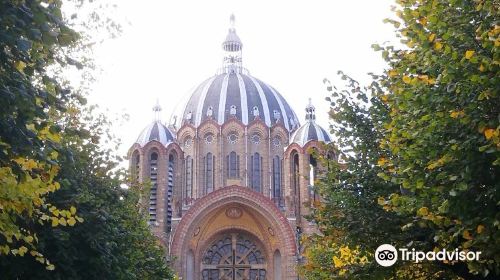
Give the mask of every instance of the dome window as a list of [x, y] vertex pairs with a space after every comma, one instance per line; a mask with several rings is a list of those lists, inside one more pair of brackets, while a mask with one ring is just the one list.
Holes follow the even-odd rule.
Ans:
[[260, 143], [261, 139], [260, 135], [258, 133], [254, 133], [251, 137], [251, 142], [256, 145], [258, 145]]
[[282, 143], [281, 141], [281, 137], [277, 136], [275, 136], [272, 141], [273, 145], [277, 148], [281, 147]]
[[279, 121], [281, 117], [281, 113], [277, 110], [274, 110], [273, 113], [275, 121], [277, 122]]
[[260, 113], [258, 107], [256, 106], [254, 106], [252, 110], [254, 118], [255, 118], [259, 117]]
[[230, 115], [232, 116], [236, 116], [237, 112], [237, 108], [236, 105], [231, 105], [230, 110]]
[[190, 110], [186, 115], [186, 119], [187, 121], [191, 121], [192, 119], [192, 113]]
[[212, 144], [214, 141], [214, 135], [211, 133], [207, 133], [205, 136], [205, 140], [206, 144]]
[[228, 136], [227, 138], [229, 143], [232, 144], [234, 144], [238, 142], [238, 137], [237, 133], [233, 132], [231, 132]]
[[187, 148], [191, 147], [192, 143], [192, 138], [188, 136], [188, 138], [187, 136], [184, 142], [184, 147]]

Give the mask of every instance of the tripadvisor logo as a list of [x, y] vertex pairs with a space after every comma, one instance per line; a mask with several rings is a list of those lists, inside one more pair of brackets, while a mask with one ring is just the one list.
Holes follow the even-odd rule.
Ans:
[[396, 262], [398, 257], [396, 248], [393, 246], [389, 244], [384, 244], [379, 246], [376, 250], [375, 254], [375, 258], [378, 264], [382, 266], [387, 267], [391, 266]]
[[439, 251], [427, 251], [429, 252], [417, 251], [415, 249], [399, 248], [399, 251], [393, 246], [389, 244], [383, 244], [378, 247], [375, 252], [375, 259], [378, 264], [382, 266], [387, 267], [394, 265], [398, 259], [398, 258], [403, 261], [413, 261], [415, 264], [425, 260], [430, 261], [438, 260], [439, 261], [475, 261], [479, 260], [481, 252], [465, 251], [460, 251], [457, 249], [450, 251], [443, 249]]

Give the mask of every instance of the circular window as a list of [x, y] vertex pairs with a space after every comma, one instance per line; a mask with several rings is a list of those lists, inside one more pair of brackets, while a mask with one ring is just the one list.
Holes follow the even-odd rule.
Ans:
[[191, 147], [192, 143], [192, 139], [191, 137], [187, 137], [184, 142], [184, 147], [187, 148]]
[[237, 134], [233, 132], [234, 133], [230, 133], [227, 138], [229, 143], [234, 144], [237, 142], [238, 142], [238, 136]]
[[259, 144], [261, 140], [261, 138], [259, 134], [256, 133], [252, 135], [251, 138], [251, 142], [255, 144]]
[[281, 145], [281, 138], [279, 136], [275, 136], [272, 141], [272, 142], [275, 147], [280, 147]]
[[211, 133], [207, 133], [205, 136], [205, 140], [206, 144], [212, 144], [214, 141], [214, 135]]

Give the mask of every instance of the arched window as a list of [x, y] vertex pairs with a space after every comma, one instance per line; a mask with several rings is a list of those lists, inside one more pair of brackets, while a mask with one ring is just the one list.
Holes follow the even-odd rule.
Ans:
[[277, 206], [279, 207], [283, 207], [282, 192], [282, 165], [281, 160], [278, 155], [273, 158], [272, 170], [273, 174], [272, 179], [272, 189], [273, 199]]
[[174, 185], [175, 167], [175, 158], [173, 154], [169, 155], [168, 168], [168, 173], [167, 194], [165, 203], [166, 205], [166, 232], [170, 232], [171, 230], [172, 212], [172, 202]]
[[255, 154], [251, 156], [251, 185], [252, 189], [258, 192], [261, 192], [262, 178], [262, 159], [259, 153], [255, 153]]
[[187, 156], [185, 160], [185, 204], [187, 205], [191, 204], [193, 196], [193, 160], [191, 156]]
[[140, 176], [140, 155], [138, 151], [135, 151], [134, 154], [133, 158], [132, 171], [132, 175], [136, 182], [139, 182]]
[[150, 195], [149, 206], [149, 224], [151, 225], [155, 225], [156, 223], [157, 215], [156, 217], [157, 211], [156, 212], [157, 202], [157, 189], [158, 183], [157, 185], [158, 168], [157, 170], [158, 164], [158, 153], [154, 152], [150, 154], [149, 163], [149, 175], [151, 183]]
[[294, 196], [294, 201], [295, 213], [296, 217], [300, 217], [300, 201], [301, 203], [300, 194], [300, 181], [299, 156], [296, 152], [292, 157], [291, 168], [292, 166], [292, 189]]
[[227, 173], [229, 178], [239, 178], [240, 171], [239, 160], [239, 155], [235, 154], [237, 153], [233, 151], [227, 156], [227, 164], [226, 162], [227, 169]]
[[309, 165], [310, 169], [309, 180], [310, 200], [311, 198], [313, 203], [315, 201], [318, 199], [316, 191], [314, 187], [317, 173], [317, 161], [313, 154], [312, 153], [309, 157]]
[[196, 279], [208, 280], [219, 279], [247, 279], [251, 280], [264, 279], [279, 279], [267, 277], [267, 259], [264, 251], [260, 245], [251, 238], [243, 234], [235, 233], [226, 233], [219, 238], [213, 241], [201, 257], [201, 277]]
[[205, 183], [205, 188], [206, 192], [204, 193], [208, 194], [214, 190], [214, 175], [215, 157], [212, 153], [208, 153], [204, 159], [205, 165], [204, 163]]

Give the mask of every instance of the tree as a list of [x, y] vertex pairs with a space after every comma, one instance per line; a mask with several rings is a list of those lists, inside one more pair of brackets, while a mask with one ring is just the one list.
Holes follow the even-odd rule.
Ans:
[[[498, 213], [500, 162], [500, 100], [498, 94], [498, 54], [500, 28], [496, 25], [498, 17], [498, 4], [493, 1], [436, 1], [400, 1], [396, 13], [401, 20], [391, 20], [406, 47], [402, 49], [392, 46], [382, 47], [375, 45], [389, 64], [389, 69], [380, 75], [373, 75], [374, 83], [364, 90], [351, 81], [347, 89], [339, 91], [332, 87], [332, 110], [333, 130], [339, 138], [339, 147], [345, 151], [345, 163], [329, 171], [321, 183], [320, 190], [325, 198], [324, 204], [313, 213], [322, 235], [310, 237], [310, 246], [305, 255], [314, 258], [302, 268], [313, 279], [330, 279], [336, 277], [386, 279], [448, 279], [494, 278], [500, 276], [499, 255], [500, 242]], [[383, 268], [374, 263], [373, 254], [377, 246], [384, 243], [430, 251], [437, 249], [482, 251], [480, 261], [459, 262], [428, 262], [418, 265], [408, 262], [398, 262], [391, 268]], [[316, 259], [323, 261], [322, 266], [313, 266]], [[329, 253], [326, 258], [322, 251]]]
[[390, 243], [397, 247], [406, 247], [411, 242], [415, 245], [421, 245], [419, 239], [427, 234], [426, 229], [402, 227], [412, 221], [411, 216], [391, 212], [382, 198], [400, 191], [399, 185], [381, 178], [383, 170], [378, 164], [385, 159], [390, 157], [389, 151], [380, 147], [379, 143], [384, 139], [384, 124], [390, 121], [389, 108], [381, 98], [383, 92], [376, 82], [364, 89], [354, 80], [340, 72], [342, 79], [347, 81], [347, 85], [340, 90], [326, 81], [332, 94], [328, 99], [332, 106], [330, 113], [332, 129], [337, 137], [336, 143], [331, 145], [330, 149], [341, 151], [339, 159], [333, 159], [317, 154], [322, 166], [328, 166], [327, 171], [319, 180], [317, 187], [323, 199], [321, 204], [312, 209], [311, 218], [317, 223], [320, 233], [305, 238], [305, 252], [306, 264], [301, 267], [301, 273], [307, 279], [389, 279], [395, 277], [401, 279], [426, 279], [435, 278], [446, 279], [446, 269], [433, 267], [428, 264], [416, 264], [399, 262], [389, 268], [380, 267], [374, 260], [375, 249], [381, 244]]
[[[110, 149], [104, 149], [100, 146], [106, 140], [114, 142], [109, 136], [111, 123], [105, 116], [89, 111], [82, 118], [80, 111], [73, 109], [74, 115], [63, 119], [69, 120], [62, 133], [62, 147], [68, 151], [63, 152], [60, 161], [61, 169], [56, 179], [61, 182], [61, 189], [50, 195], [47, 200], [58, 207], [75, 206], [79, 214], [85, 221], [72, 227], [57, 227], [41, 226], [37, 228], [39, 243], [39, 249], [55, 266], [55, 271], [47, 271], [30, 258], [0, 258], [0, 268], [6, 278], [37, 279], [172, 279], [173, 275], [164, 256], [164, 250], [148, 228], [145, 216], [140, 214], [137, 207], [140, 194], [137, 189], [122, 189], [120, 185], [125, 174], [121, 169], [116, 170], [118, 161]], [[86, 122], [78, 121], [82, 119]]]
[[494, 1], [401, 1], [401, 9], [397, 12], [403, 22], [392, 21], [408, 47], [407, 51], [388, 47], [382, 50], [391, 67], [379, 83], [391, 93], [387, 95], [388, 105], [391, 109], [391, 121], [387, 123], [385, 139], [380, 144], [389, 149], [394, 156], [381, 163], [390, 179], [412, 193], [412, 195], [394, 197], [388, 204], [392, 211], [413, 215], [414, 221], [411, 226], [426, 227], [430, 232], [426, 240], [430, 249], [435, 247], [450, 249], [458, 248], [483, 252], [479, 261], [454, 264], [455, 271], [467, 270], [471, 273], [486, 276], [490, 274], [500, 275], [500, 243], [498, 203], [500, 199], [500, 105], [498, 68], [499, 64], [500, 28], [498, 24], [498, 3]]
[[149, 230], [145, 217], [139, 214], [137, 206], [140, 193], [134, 189], [125, 190], [120, 187], [126, 179], [125, 172], [117, 167], [120, 160], [106, 144], [118, 142], [109, 133], [110, 122], [106, 117], [95, 113], [94, 107], [86, 105], [84, 94], [85, 87], [71, 88], [62, 74], [68, 66], [76, 66], [84, 75], [90, 58], [81, 53], [86, 47], [82, 39], [86, 34], [72, 30], [61, 12], [62, 1], [4, 1], [0, 2], [1, 49], [0, 100], [0, 144], [2, 148], [0, 155], [0, 269], [3, 278], [18, 279], [171, 279], [173, 275], [164, 256], [164, 250]]
[[[60, 188], [60, 183], [54, 180], [60, 168], [57, 162], [61, 127], [53, 120], [48, 117], [48, 111], [62, 112], [66, 109], [64, 104], [72, 97], [70, 92], [62, 87], [48, 69], [50, 65], [57, 64], [70, 58], [65, 56], [62, 49], [76, 43], [80, 35], [68, 27], [62, 19], [59, 1], [54, 1], [50, 4], [43, 5], [38, 1], [0, 1], [0, 49], [2, 53], [0, 57], [0, 145], [0, 255], [24, 255], [28, 253], [44, 264], [50, 269], [54, 267], [36, 249], [37, 234], [31, 230], [34, 224], [60, 221], [64, 219], [81, 220], [73, 211], [59, 209], [47, 203], [46, 198], [48, 194]], [[64, 217], [58, 217], [54, 212], [64, 214]]]

